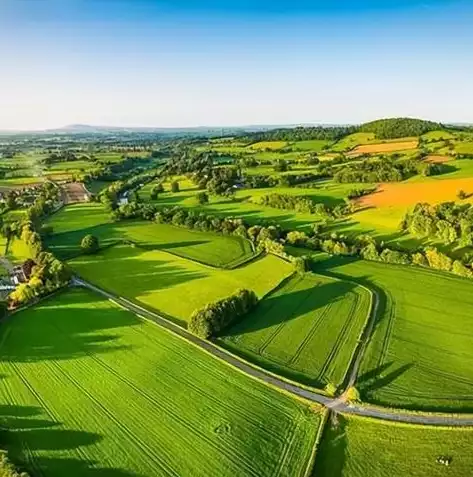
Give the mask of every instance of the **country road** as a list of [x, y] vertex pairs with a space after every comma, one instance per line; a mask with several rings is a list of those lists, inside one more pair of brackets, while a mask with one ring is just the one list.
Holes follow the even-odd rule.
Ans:
[[[117, 303], [137, 315], [142, 316], [153, 321], [164, 328], [189, 341], [250, 376], [294, 395], [322, 405], [335, 412], [376, 418], [391, 421], [417, 424], [447, 426], [473, 426], [473, 415], [467, 415], [424, 413], [414, 413], [398, 410], [394, 411], [379, 407], [347, 404], [341, 397], [331, 398], [320, 394], [279, 378], [258, 368], [252, 366], [248, 364], [210, 342], [199, 338], [155, 312], [146, 309], [124, 298], [108, 292], [93, 284], [75, 276], [72, 280], [73, 285], [87, 288]], [[375, 299], [373, 311], [367, 331], [369, 337], [377, 307], [377, 295]], [[350, 383], [355, 378], [359, 363], [355, 363], [350, 376]], [[359, 353], [356, 360], [361, 359]]]

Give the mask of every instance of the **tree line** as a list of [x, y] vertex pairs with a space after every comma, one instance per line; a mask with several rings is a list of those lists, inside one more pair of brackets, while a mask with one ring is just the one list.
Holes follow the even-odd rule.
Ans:
[[254, 291], [245, 289], [240, 289], [235, 294], [215, 302], [207, 304], [201, 309], [195, 311], [192, 315], [188, 327], [189, 331], [202, 338], [207, 339], [219, 336], [222, 331], [250, 312], [258, 304], [258, 299]]
[[[458, 204], [454, 202], [446, 202], [436, 205], [431, 205], [427, 203], [418, 203], [411, 212], [408, 212], [403, 219], [400, 226], [401, 230], [410, 232], [414, 235], [428, 238], [437, 239], [446, 244], [451, 244], [457, 241], [463, 246], [469, 246], [473, 245], [473, 206], [470, 204]], [[459, 193], [460, 198], [465, 198], [461, 190]]]

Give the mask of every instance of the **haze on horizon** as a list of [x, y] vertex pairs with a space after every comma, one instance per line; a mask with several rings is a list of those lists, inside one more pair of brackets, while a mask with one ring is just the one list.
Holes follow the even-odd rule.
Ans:
[[473, 94], [471, 89], [473, 29], [473, 4], [469, 1], [413, 0], [308, 1], [288, 2], [267, 0], [222, 2], [215, 0], [196, 1], [106, 0], [43, 0], [5, 0], [0, 3], [0, 112], [0, 129], [48, 129], [73, 124], [137, 127], [235, 126], [242, 125], [320, 123], [358, 123], [382, 117], [403, 116], [419, 117], [444, 122], [473, 122]]

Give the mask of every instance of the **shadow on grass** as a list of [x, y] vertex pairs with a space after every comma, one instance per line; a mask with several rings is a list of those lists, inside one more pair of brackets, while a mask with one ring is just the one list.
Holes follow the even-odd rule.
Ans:
[[[73, 452], [77, 450], [76, 455], [84, 454], [88, 446], [95, 445], [103, 439], [101, 435], [86, 431], [65, 429], [61, 427], [61, 423], [42, 418], [47, 414], [39, 407], [11, 405], [0, 405], [1, 446], [7, 450], [10, 459], [19, 470], [28, 472], [32, 476], [37, 475], [58, 477], [62, 476], [107, 477], [145, 477], [119, 468], [102, 468], [100, 462], [87, 459], [76, 459], [68, 457], [63, 458], [59, 457], [69, 451]], [[58, 457], [52, 457], [57, 452]]]

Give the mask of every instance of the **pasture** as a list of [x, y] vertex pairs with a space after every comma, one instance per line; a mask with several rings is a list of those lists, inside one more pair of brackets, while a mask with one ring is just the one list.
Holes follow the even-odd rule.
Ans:
[[293, 150], [305, 152], [314, 152], [319, 153], [330, 145], [330, 141], [324, 140], [307, 140], [303, 141], [299, 141], [289, 144]]
[[79, 256], [68, 263], [78, 275], [112, 292], [130, 299], [157, 310], [180, 324], [185, 326], [193, 312], [211, 302], [229, 296], [241, 288], [252, 289], [260, 298], [270, 291], [293, 272], [293, 265], [273, 255], [265, 256], [233, 270], [224, 270], [212, 268], [158, 249], [150, 250], [123, 245], [118, 245], [104, 250], [93, 256]]
[[342, 258], [326, 258], [322, 258], [313, 265], [314, 271], [343, 279], [353, 280], [375, 289], [379, 298], [378, 320], [360, 369], [357, 385], [366, 401], [388, 406], [432, 410], [459, 411], [471, 411], [473, 407], [471, 393], [473, 379], [473, 281], [417, 267], [401, 266]]
[[452, 133], [448, 131], [444, 130], [438, 130], [436, 131], [431, 131], [426, 133], [421, 136], [421, 138], [425, 140], [432, 141], [446, 140], [455, 139], [456, 136]]
[[341, 385], [350, 363], [351, 357], [369, 313], [370, 307], [370, 293], [366, 289], [351, 283], [312, 274], [307, 274], [302, 277], [298, 275], [293, 277], [282, 286], [265, 298], [253, 312], [230, 329], [222, 340], [224, 346], [274, 372], [322, 389], [328, 382], [337, 386]]
[[174, 254], [219, 267], [229, 267], [242, 262], [252, 257], [253, 253], [250, 242], [240, 237], [201, 232], [147, 221], [131, 221], [112, 222], [109, 215], [100, 204], [92, 203], [85, 203], [68, 206], [62, 209], [48, 219], [47, 223], [53, 226], [54, 234], [46, 240], [46, 244], [58, 257], [67, 258], [80, 254], [80, 243], [85, 234], [92, 234], [98, 237], [101, 245], [110, 245], [124, 240], [133, 242], [148, 249], [159, 249], [170, 250]]
[[283, 148], [288, 145], [286, 141], [262, 141], [250, 145], [248, 148], [256, 151], [267, 150], [278, 150]]
[[473, 155], [473, 141], [469, 141], [471, 142], [461, 142], [456, 144], [455, 146], [455, 150], [458, 154]]
[[338, 152], [345, 152], [350, 150], [360, 145], [369, 143], [375, 141], [375, 135], [372, 133], [354, 133], [344, 137], [331, 147], [331, 151]]
[[318, 409], [294, 399], [242, 374], [182, 339], [84, 290], [77, 289], [56, 296], [15, 315], [0, 327], [1, 358], [0, 363], [0, 425], [9, 431], [2, 431], [2, 443], [15, 463], [25, 466], [31, 474], [46, 477], [112, 476], [117, 477], [184, 476], [304, 476], [320, 420]]
[[[321, 444], [318, 449], [314, 470], [312, 477], [396, 477], [400, 476], [425, 477], [465, 477], [470, 475], [473, 467], [473, 456], [470, 445], [473, 441], [473, 428], [452, 428], [402, 424], [352, 416], [338, 416], [338, 424], [327, 424]], [[441, 456], [452, 458], [449, 468], [437, 463], [437, 458]]]
[[373, 143], [369, 144], [365, 144], [356, 146], [352, 151], [352, 153], [357, 154], [376, 154], [393, 152], [402, 151], [406, 151], [416, 149], [418, 145], [418, 139], [408, 138], [404, 140], [399, 139], [394, 142]]

